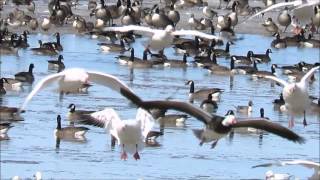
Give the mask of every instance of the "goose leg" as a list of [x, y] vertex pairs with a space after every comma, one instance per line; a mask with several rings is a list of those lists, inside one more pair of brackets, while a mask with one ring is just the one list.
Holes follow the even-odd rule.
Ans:
[[305, 128], [307, 125], [306, 116], [306, 112], [304, 110], [304, 115], [303, 124]]
[[283, 32], [287, 32], [286, 31], [288, 27], [289, 26], [286, 26]]
[[128, 156], [124, 149], [124, 145], [123, 143], [122, 147], [121, 160], [127, 160]]
[[211, 149], [214, 149], [218, 142], [218, 140], [214, 141], [211, 145]]
[[136, 151], [134, 155], [132, 156], [136, 159], [134, 160], [139, 160], [140, 158], [140, 156], [138, 152], [138, 144], [136, 144]]
[[221, 1], [223, 0], [219, 0], [219, 5], [217, 9], [220, 9], [221, 7]]

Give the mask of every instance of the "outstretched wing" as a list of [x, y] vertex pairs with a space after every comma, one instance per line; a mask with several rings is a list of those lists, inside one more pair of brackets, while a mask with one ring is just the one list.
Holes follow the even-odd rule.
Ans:
[[199, 31], [191, 30], [177, 30], [171, 33], [176, 36], [185, 36], [187, 35], [196, 36], [207, 39], [221, 39], [217, 36], [213, 35], [204, 33]]
[[154, 119], [150, 113], [149, 113], [145, 110], [141, 108], [139, 108], [137, 112], [136, 119], [138, 121], [140, 121], [141, 128], [143, 137], [144, 137], [144, 139], [146, 138], [149, 132], [150, 132], [154, 125], [155, 120]]
[[37, 93], [42, 89], [48, 86], [55, 81], [56, 81], [62, 77], [63, 75], [64, 77], [64, 72], [61, 72], [56, 74], [50, 75], [44, 78], [38, 82], [34, 89], [30, 92], [22, 105], [19, 111], [23, 111], [28, 103], [36, 93]]
[[271, 10], [285, 6], [299, 6], [297, 5], [301, 4], [301, 0], [295, 0], [297, 1], [287, 2], [283, 2], [275, 4], [253, 15], [246, 19], [242, 22], [241, 23], [241, 24], [249, 20], [251, 20], [251, 19], [260, 15]]
[[313, 68], [306, 73], [301, 79], [299, 83], [306, 83], [311, 77], [315, 72], [317, 70], [320, 68], [320, 66], [317, 66]]
[[266, 131], [282, 137], [294, 142], [303, 143], [305, 142], [305, 139], [289, 129], [280, 125], [281, 124], [274, 123], [263, 118], [257, 118], [253, 119], [240, 121], [237, 121], [237, 123], [231, 126], [234, 128], [245, 127], [249, 127], [264, 130]]
[[117, 130], [118, 127], [122, 127], [124, 124], [123, 120], [122, 122], [115, 110], [111, 108], [105, 108], [104, 110], [95, 112], [89, 115], [83, 115], [83, 117], [81, 121], [80, 122], [84, 124], [91, 125], [99, 127], [104, 128], [112, 135], [119, 141]]
[[133, 25], [130, 25], [126, 26], [110, 27], [106, 27], [102, 30], [107, 31], [111, 31], [122, 32], [126, 32], [133, 31], [139, 34], [145, 35], [149, 35], [151, 36], [157, 32], [158, 31], [160, 30], [158, 30], [149, 28], [149, 27]]
[[268, 76], [262, 76], [265, 78], [270, 79], [277, 82], [278, 83], [279, 83], [284, 86], [287, 86], [289, 84], [287, 82], [277, 77], [273, 76], [272, 76], [266, 75]]
[[101, 72], [89, 71], [87, 72], [89, 76], [88, 80], [105, 86], [109, 87], [114, 90], [120, 93], [120, 89], [124, 89], [128, 91], [132, 92], [128, 86], [119, 79], [116, 77], [109, 74], [103, 73]]

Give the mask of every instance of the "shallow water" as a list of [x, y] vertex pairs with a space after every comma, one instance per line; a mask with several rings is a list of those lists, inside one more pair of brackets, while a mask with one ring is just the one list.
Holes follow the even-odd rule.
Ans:
[[[105, 87], [98, 85], [91, 86], [87, 94], [74, 94], [66, 95], [60, 104], [58, 93], [54, 93], [54, 87], [47, 88], [36, 95], [27, 107], [23, 122], [15, 123], [13, 128], [8, 132], [9, 140], [1, 141], [1, 179], [15, 176], [30, 177], [37, 171], [41, 171], [44, 178], [71, 179], [117, 179], [136, 179], [140, 178], [151, 179], [159, 178], [164, 179], [244, 179], [263, 178], [266, 171], [271, 169], [275, 172], [292, 174], [304, 180], [312, 174], [312, 170], [299, 166], [292, 166], [251, 169], [254, 165], [272, 162], [279, 160], [304, 159], [319, 162], [319, 114], [307, 114], [308, 126], [304, 129], [301, 118], [296, 118], [296, 126], [292, 129], [307, 140], [305, 144], [300, 145], [271, 134], [264, 134], [261, 140], [258, 134], [236, 134], [231, 142], [228, 137], [221, 139], [215, 149], [210, 149], [210, 143], [199, 147], [199, 142], [192, 133], [192, 129], [204, 127], [202, 123], [193, 118], [189, 118], [184, 127], [166, 127], [164, 136], [158, 138], [159, 147], [146, 147], [141, 154], [141, 160], [135, 161], [130, 155], [127, 161], [120, 160], [120, 147], [111, 148], [110, 136], [106, 134], [104, 129], [91, 127], [86, 136], [86, 141], [79, 142], [69, 141], [61, 141], [60, 148], [56, 150], [56, 143], [53, 133], [56, 126], [56, 115], [61, 114], [65, 120], [68, 110], [67, 106], [71, 103], [75, 103], [78, 109], [100, 110], [106, 107], [114, 107], [122, 118], [127, 119], [135, 117], [136, 109], [125, 98]], [[188, 80], [194, 80], [196, 89], [207, 87], [216, 87], [224, 89], [217, 113], [222, 115], [237, 105], [246, 105], [250, 98], [254, 103], [254, 110], [252, 116], [259, 116], [259, 110], [262, 106], [265, 110], [265, 115], [273, 121], [278, 122], [287, 127], [288, 116], [274, 109], [272, 102], [281, 93], [281, 87], [271, 87], [270, 82], [265, 80], [253, 81], [250, 76], [238, 75], [231, 82], [229, 76], [220, 76], [209, 74], [206, 70], [190, 66], [186, 69], [160, 68], [134, 70], [134, 80], [130, 81], [130, 71], [128, 67], [119, 65], [115, 58], [116, 54], [101, 53], [96, 43], [100, 41], [86, 36], [68, 35], [62, 35], [61, 40], [64, 47], [63, 55], [66, 67], [81, 67], [93, 70], [109, 73], [118, 77], [127, 84], [140, 96], [144, 99], [161, 99], [170, 98], [186, 101], [190, 87], [183, 84]], [[12, 77], [16, 72], [27, 70], [30, 63], [34, 63], [35, 82], [53, 72], [47, 68], [47, 61], [56, 57], [34, 55], [29, 49], [19, 51], [19, 57], [13, 56], [1, 56], [1, 76]], [[292, 64], [303, 60], [310, 63], [319, 62], [319, 49], [308, 49], [288, 48], [279, 50], [273, 49], [272, 60], [270, 64], [258, 64], [259, 69], [269, 70], [272, 63], [287, 64]], [[259, 53], [264, 53], [273, 38], [254, 35], [242, 35], [245, 39], [237, 41], [235, 45], [231, 46], [231, 54], [244, 55], [249, 50]], [[19, 93], [10, 91], [2, 99], [3, 105], [12, 106], [20, 106], [32, 87], [25, 87], [23, 91]], [[38, 47], [37, 40], [52, 41], [56, 38], [49, 35], [30, 35], [30, 47]], [[317, 81], [312, 84], [309, 89], [311, 95], [319, 96], [319, 71], [316, 75]], [[135, 47], [136, 55], [142, 57], [142, 50], [141, 39], [130, 46]], [[183, 59], [174, 53], [173, 49], [169, 48], [164, 53], [170, 58]], [[228, 66], [229, 61], [219, 57], [218, 63]], [[66, 126], [69, 122], [62, 120], [62, 126]], [[284, 78], [280, 71], [277, 73]]]

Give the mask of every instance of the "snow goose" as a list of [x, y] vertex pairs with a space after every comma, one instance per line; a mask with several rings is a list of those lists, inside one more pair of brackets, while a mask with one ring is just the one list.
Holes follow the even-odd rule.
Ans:
[[278, 162], [262, 164], [254, 166], [251, 168], [263, 167], [278, 166], [295, 165], [299, 165], [303, 166], [307, 168], [314, 169], [314, 172], [311, 177], [307, 178], [309, 179], [313, 179], [315, 180], [319, 178], [320, 174], [320, 164], [312, 161], [306, 160], [292, 160], [288, 161], [278, 161]]
[[28, 95], [20, 109], [23, 110], [34, 95], [38, 93], [42, 89], [46, 87], [55, 82], [58, 82], [59, 87], [58, 88], [58, 93], [77, 93], [83, 86], [83, 84], [88, 84], [89, 80], [90, 81], [106, 86], [107, 86], [116, 91], [120, 91], [120, 88], [125, 89], [131, 91], [124, 83], [114, 76], [105, 73], [93, 71], [88, 71], [84, 69], [80, 68], [70, 68], [63, 71], [59, 73], [53, 74], [46, 77], [39, 81], [32, 91]]
[[304, 138], [295, 133], [289, 129], [271, 121], [265, 118], [235, 118], [233, 111], [229, 110], [225, 116], [221, 116], [208, 113], [197, 107], [196, 107], [189, 103], [176, 101], [144, 101], [139, 97], [135, 94], [129, 91], [121, 90], [121, 94], [130, 100], [135, 104], [140, 107], [145, 109], [149, 109], [156, 108], [166, 110], [171, 109], [183, 112], [188, 114], [196, 118], [205, 124], [205, 128], [194, 132], [196, 136], [201, 140], [201, 143], [206, 142], [210, 142], [214, 141], [212, 148], [216, 145], [218, 140], [229, 133], [233, 128], [249, 127], [266, 131], [282, 137], [288, 140], [299, 143], [304, 143]]
[[141, 34], [150, 35], [151, 37], [149, 45], [150, 48], [156, 50], [161, 50], [169, 46], [173, 43], [174, 36], [183, 36], [187, 35], [196, 36], [207, 39], [220, 39], [216, 36], [204, 33], [198, 31], [188, 30], [174, 30], [173, 26], [169, 25], [163, 30], [157, 29], [152, 29], [148, 27], [139, 26], [133, 25], [128, 25], [130, 26], [114, 27], [108, 27], [104, 28], [104, 31], [113, 31], [126, 32], [133, 31], [138, 32]]
[[308, 125], [307, 124], [305, 117], [305, 112], [309, 105], [310, 105], [310, 101], [307, 86], [308, 86], [308, 82], [309, 80], [313, 75], [320, 67], [320, 66], [317, 66], [308, 71], [301, 79], [299, 82], [291, 83], [289, 83], [285, 81], [274, 76], [265, 76], [265, 78], [275, 81], [283, 86], [284, 86], [282, 92], [285, 103], [285, 107], [288, 112], [292, 117], [290, 121], [289, 121], [293, 126], [293, 117], [294, 115], [303, 113], [304, 115], [304, 122], [303, 120], [304, 125]]
[[313, 9], [312, 11], [313, 6], [319, 3], [319, 1], [317, 0], [296, 0], [288, 2], [283, 2], [272, 5], [265, 9], [251, 16], [244, 21], [242, 22], [244, 22], [267, 12], [274, 9], [287, 6], [294, 6], [293, 15], [297, 17], [300, 21], [306, 20], [308, 21], [312, 18], [313, 14]]
[[122, 148], [121, 159], [126, 161], [128, 157], [127, 153], [133, 154], [134, 159], [136, 160], [140, 159], [139, 151], [141, 151], [144, 147], [144, 142], [147, 138], [148, 135], [154, 124], [154, 120], [151, 114], [149, 114], [146, 110], [139, 108], [137, 112], [136, 119], [134, 120], [121, 120], [115, 110], [111, 108], [106, 108], [106, 109], [90, 114], [92, 115], [86, 115], [91, 117], [84, 120], [81, 122], [86, 124], [93, 125], [104, 128], [117, 140], [118, 144]]

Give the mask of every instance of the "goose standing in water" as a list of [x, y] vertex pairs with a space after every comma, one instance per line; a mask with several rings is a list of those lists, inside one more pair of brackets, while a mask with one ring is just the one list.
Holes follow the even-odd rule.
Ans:
[[280, 124], [274, 123], [267, 119], [263, 118], [235, 118], [233, 111], [229, 110], [226, 116], [212, 115], [196, 107], [189, 103], [182, 102], [176, 101], [144, 101], [138, 96], [131, 92], [125, 91], [121, 91], [121, 94], [130, 100], [139, 107], [146, 109], [150, 109], [155, 108], [166, 110], [171, 109], [183, 112], [195, 117], [200, 121], [204, 123], [206, 127], [201, 130], [195, 130], [194, 132], [195, 136], [201, 140], [200, 144], [206, 142], [210, 142], [214, 141], [212, 147], [216, 145], [219, 139], [226, 135], [234, 128], [249, 127], [266, 131], [282, 137], [288, 140], [299, 143], [303, 143], [305, 142], [304, 138], [295, 133], [289, 129], [282, 126]]
[[186, 82], [185, 85], [189, 85], [190, 86], [189, 95], [189, 101], [192, 102], [195, 100], [203, 100], [207, 98], [210, 93], [212, 96], [212, 100], [218, 100], [220, 96], [221, 92], [223, 92], [223, 90], [219, 88], [214, 88], [202, 89], [195, 91], [194, 88], [194, 81], [190, 80]]
[[86, 127], [77, 127], [73, 126], [67, 127], [62, 128], [61, 125], [61, 117], [59, 114], [57, 117], [57, 126], [54, 132], [55, 137], [59, 139], [66, 139], [70, 138], [73, 139], [73, 138], [78, 139], [84, 139], [84, 137], [85, 133], [90, 129]]
[[271, 49], [267, 49], [265, 54], [257, 54], [253, 53], [252, 56], [253, 59], [258, 61], [259, 62], [266, 63], [271, 61], [271, 59], [269, 55], [269, 54], [273, 52], [272, 51]]
[[127, 153], [133, 154], [134, 159], [136, 160], [140, 159], [139, 151], [141, 151], [144, 147], [145, 141], [149, 133], [153, 127], [155, 121], [151, 115], [147, 111], [140, 108], [138, 109], [137, 114], [135, 120], [121, 120], [115, 110], [111, 108], [107, 108], [102, 111], [100, 111], [90, 114], [91, 118], [87, 118], [81, 122], [83, 123], [100, 127], [106, 129], [117, 141], [119, 146], [122, 148], [121, 157], [122, 160], [127, 160], [128, 156]]
[[282, 90], [283, 97], [285, 101], [285, 108], [291, 116], [291, 118], [289, 121], [289, 125], [290, 127], [294, 125], [293, 115], [294, 117], [294, 115], [303, 113], [304, 115], [303, 123], [306, 127], [307, 124], [305, 116], [306, 110], [309, 107], [310, 103], [309, 95], [307, 85], [308, 87], [308, 82], [311, 77], [320, 67], [320, 66], [317, 66], [308, 71], [301, 79], [299, 82], [295, 83], [288, 83], [285, 81], [276, 77], [272, 76], [265, 76], [265, 78], [275, 81], [285, 87]]
[[66, 69], [62, 72], [50, 75], [40, 80], [26, 98], [24, 102], [20, 108], [20, 110], [24, 110], [24, 109], [28, 103], [39, 91], [53, 83], [56, 82], [58, 83], [58, 91], [61, 95], [64, 93], [78, 93], [83, 86], [83, 84], [89, 84], [90, 81], [99, 84], [106, 86], [112, 89], [112, 90], [120, 92], [120, 88], [125, 89], [131, 91], [128, 86], [124, 84], [124, 83], [114, 76], [105, 73], [93, 71], [89, 71], [84, 69], [78, 68], [69, 68], [71, 69]]
[[34, 66], [35, 65], [31, 63], [29, 66], [29, 70], [26, 72], [20, 72], [15, 74], [15, 79], [19, 81], [24, 82], [31, 84], [33, 83], [34, 79], [33, 70]]
[[169, 25], [163, 30], [157, 29], [152, 29], [148, 27], [139, 26], [133, 25], [128, 25], [130, 26], [114, 27], [108, 27], [104, 28], [104, 31], [115, 31], [124, 32], [135, 31], [141, 34], [152, 36], [151, 37], [148, 47], [155, 50], [161, 50], [169, 46], [173, 43], [174, 36], [178, 36], [187, 35], [196, 36], [208, 39], [219, 39], [216, 36], [204, 33], [198, 31], [188, 30], [174, 30], [173, 26]]

